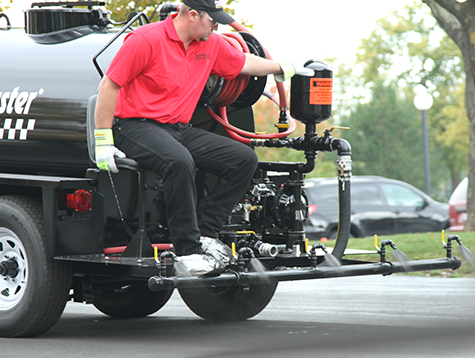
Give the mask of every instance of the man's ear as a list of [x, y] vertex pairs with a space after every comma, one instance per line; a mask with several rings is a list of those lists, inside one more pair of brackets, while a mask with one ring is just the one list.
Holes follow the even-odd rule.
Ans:
[[196, 10], [192, 9], [191, 9], [188, 14], [190, 21], [194, 22], [198, 20], [201, 16]]

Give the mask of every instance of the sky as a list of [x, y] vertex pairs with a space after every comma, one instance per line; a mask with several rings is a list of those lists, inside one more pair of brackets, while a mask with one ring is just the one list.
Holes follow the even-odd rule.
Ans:
[[240, 0], [236, 8], [236, 19], [246, 19], [255, 26], [252, 32], [269, 52], [275, 60], [296, 60], [304, 62], [310, 59], [319, 59], [333, 57], [343, 60], [355, 54], [362, 38], [368, 37], [375, 28], [375, 24], [378, 19], [387, 15], [395, 9], [401, 9], [413, 0], [300, 0], [295, 2], [278, 0]]
[[[280, 0], [240, 0], [232, 5], [236, 10], [235, 20], [245, 19], [254, 26], [252, 32], [276, 61], [284, 61], [294, 60], [304, 62], [310, 59], [320, 59], [334, 57], [342, 61], [349, 59], [355, 54], [362, 38], [368, 37], [375, 28], [375, 24], [378, 19], [387, 15], [395, 9], [401, 9], [413, 0], [300, 0], [295, 2]], [[9, 15], [13, 26], [23, 27], [23, 14], [21, 10], [29, 7], [33, 0], [14, 0], [10, 10], [5, 12]], [[225, 32], [229, 31], [228, 26], [221, 26], [219, 31]]]

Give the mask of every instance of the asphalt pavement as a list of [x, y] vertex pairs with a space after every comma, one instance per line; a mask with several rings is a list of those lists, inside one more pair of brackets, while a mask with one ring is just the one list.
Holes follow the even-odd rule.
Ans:
[[280, 283], [274, 298], [265, 310], [255, 317], [244, 322], [222, 323], [209, 322], [195, 316], [184, 304], [176, 291], [163, 310], [144, 319], [118, 320], [107, 317], [89, 305], [69, 303], [59, 322], [49, 331], [40, 337], [24, 339], [0, 339], [0, 357], [116, 357], [273, 357], [349, 357], [353, 358], [392, 357], [475, 357], [475, 278], [429, 278], [401, 275], [379, 276], [329, 279]]

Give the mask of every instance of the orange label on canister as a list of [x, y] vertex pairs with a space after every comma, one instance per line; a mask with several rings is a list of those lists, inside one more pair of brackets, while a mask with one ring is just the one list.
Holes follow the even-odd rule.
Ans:
[[309, 104], [314, 105], [332, 105], [332, 78], [312, 78], [310, 81], [310, 89]]

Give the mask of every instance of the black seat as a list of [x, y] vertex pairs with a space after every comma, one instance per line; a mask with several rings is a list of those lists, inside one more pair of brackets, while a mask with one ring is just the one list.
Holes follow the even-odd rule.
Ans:
[[[137, 172], [138, 180], [138, 206], [139, 222], [138, 229], [122, 254], [121, 257], [130, 257], [134, 258], [151, 257], [153, 256], [153, 248], [145, 230], [145, 214], [146, 173], [148, 169], [144, 167], [132, 158], [116, 158], [115, 159], [118, 170], [131, 170]], [[87, 135], [88, 149], [90, 160], [95, 164], [95, 141], [94, 136], [95, 122], [94, 118], [97, 95], [94, 95], [89, 98], [87, 106]]]

